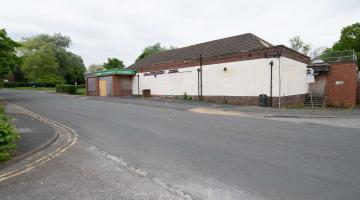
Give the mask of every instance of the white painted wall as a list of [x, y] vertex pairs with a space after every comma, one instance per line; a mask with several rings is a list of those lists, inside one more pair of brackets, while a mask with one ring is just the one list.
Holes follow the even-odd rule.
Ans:
[[[260, 94], [270, 94], [270, 67], [269, 63], [271, 59], [258, 59], [210, 65], [203, 66], [203, 96], [257, 96]], [[140, 95], [143, 89], [151, 89], [151, 95], [183, 95], [185, 92], [189, 95], [198, 95], [197, 76], [197, 70], [199, 66], [194, 67], [184, 68], [179, 69], [180, 73], [169, 74], [167, 73], [155, 76], [146, 76], [142, 73], [139, 73], [140, 83]], [[306, 64], [301, 63], [287, 58], [280, 58], [282, 86], [281, 96], [285, 96], [308, 93], [308, 85], [306, 82]], [[273, 96], [278, 96], [278, 74], [279, 70], [278, 59], [273, 59], [274, 63], [273, 70]], [[138, 83], [137, 76], [135, 76], [132, 83], [133, 87], [133, 94], [138, 94]], [[225, 66], [228, 71], [223, 71]]]

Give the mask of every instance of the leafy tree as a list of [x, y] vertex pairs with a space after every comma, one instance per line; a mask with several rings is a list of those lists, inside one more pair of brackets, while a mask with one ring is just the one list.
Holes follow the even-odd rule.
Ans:
[[69, 68], [69, 69], [65, 75], [65, 81], [66, 79], [68, 83], [72, 83], [76, 82], [79, 84], [83, 84], [85, 81], [84, 72], [85, 74], [86, 70], [85, 66], [81, 57], [71, 52], [68, 52], [67, 55], [67, 61]]
[[65, 49], [71, 46], [71, 40], [68, 36], [64, 36], [59, 33], [56, 33], [52, 35], [44, 34], [39, 34], [33, 37], [27, 38], [23, 38], [23, 40], [27, 42], [27, 44], [26, 48], [30, 50], [34, 49], [36, 50], [38, 49], [45, 44], [51, 45], [53, 49], [61, 49], [61, 48]]
[[19, 61], [17, 56], [16, 53], [16, 48], [20, 46], [20, 44], [14, 41], [9, 37], [8, 38], [7, 33], [5, 29], [0, 29], [0, 78], [2, 78], [14, 69], [14, 68]]
[[85, 66], [81, 57], [71, 52], [69, 52], [62, 48], [59, 48], [55, 49], [55, 56], [59, 65], [59, 70], [61, 75], [67, 83], [72, 84], [76, 82], [80, 84], [84, 83], [84, 74], [86, 70]]
[[290, 45], [290, 49], [291, 48], [296, 51], [300, 52], [306, 55], [308, 54], [311, 49], [311, 45], [310, 44], [306, 44], [300, 37], [301, 36], [296, 36], [294, 37], [289, 40]]
[[64, 81], [59, 71], [59, 66], [56, 59], [55, 54], [53, 50], [50, 46], [46, 45], [42, 45], [38, 50], [31, 54], [26, 56], [22, 65], [22, 69], [26, 75], [27, 79], [31, 80], [29, 81], [43, 82], [60, 83], [64, 82]]
[[106, 69], [124, 68], [125, 67], [123, 63], [124, 62], [116, 58], [108, 58], [107, 62], [106, 62], [103, 64]]
[[105, 68], [103, 66], [94, 64], [91, 64], [88, 68], [88, 72], [94, 73], [95, 72], [103, 70]]
[[360, 69], [360, 23], [354, 23], [354, 24], [347, 26], [342, 29], [341, 34], [339, 41], [335, 42], [332, 48], [326, 50], [325, 53], [330, 52], [339, 51], [350, 50], [354, 50], [358, 58], [357, 65], [358, 65]]
[[[164, 51], [168, 50], [170, 50], [165, 47], [162, 47], [160, 43], [159, 42], [157, 43], [156, 44], [145, 47], [143, 51], [138, 57], [136, 60], [137, 61], [142, 59], [150, 55]], [[169, 48], [172, 49], [176, 47], [174, 47]]]
[[[55, 57], [55, 62], [58, 70], [54, 71], [54, 76], [60, 75], [63, 80], [68, 83], [72, 84], [77, 81], [80, 84], [84, 83], [84, 74], [86, 69], [84, 65], [83, 61], [81, 57], [71, 52], [67, 51], [67, 49], [71, 44], [71, 40], [68, 36], [64, 36], [59, 33], [56, 33], [52, 35], [40, 34], [33, 37], [27, 38], [24, 39], [23, 46], [20, 50], [21, 54], [24, 58], [24, 62], [28, 59], [29, 55], [32, 55], [44, 47], [51, 49]], [[33, 74], [27, 74], [31, 72], [29, 71], [25, 72], [26, 77], [30, 76], [34, 80]]]
[[17, 64], [15, 66], [12, 71], [13, 77], [15, 82], [26, 82], [27, 80], [24, 73], [21, 68], [21, 66], [23, 61], [24, 60], [20, 57], [18, 60]]

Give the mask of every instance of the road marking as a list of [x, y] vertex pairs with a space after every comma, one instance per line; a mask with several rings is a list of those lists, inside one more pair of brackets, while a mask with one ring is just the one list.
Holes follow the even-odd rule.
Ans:
[[233, 116], [237, 116], [250, 117], [250, 115], [247, 115], [239, 112], [233, 111], [226, 111], [218, 109], [199, 108], [192, 108], [194, 109], [189, 109], [188, 111], [196, 113], [207, 114], [216, 115]]
[[33, 132], [31, 128], [19, 128], [17, 129], [19, 133], [32, 133]]
[[59, 136], [64, 137], [66, 142], [60, 148], [56, 148], [55, 150], [49, 153], [44, 153], [44, 151], [39, 152], [33, 155], [43, 155], [39, 159], [32, 161], [24, 166], [18, 169], [6, 172], [0, 175], [0, 182], [4, 181], [9, 179], [31, 171], [35, 168], [40, 166], [59, 156], [70, 148], [77, 143], [78, 137], [76, 131], [67, 126], [55, 121], [42, 116], [24, 108], [14, 104], [4, 101], [8, 104], [7, 105], [19, 112], [25, 114], [38, 120], [43, 123], [48, 125], [54, 128], [59, 134]]
[[148, 172], [140, 168], [133, 166], [132, 166], [121, 158], [118, 157], [105, 151], [98, 148], [92, 145], [90, 147], [91, 150], [99, 153], [104, 156], [108, 159], [118, 164], [117, 168], [120, 169], [124, 169], [128, 171], [130, 173], [138, 177], [144, 178], [148, 178], [150, 180], [154, 183], [160, 186], [166, 190], [176, 195], [185, 200], [191, 200], [193, 199], [191, 195], [172, 185], [173, 184], [168, 184], [166, 183], [162, 180], [160, 178], [151, 176]]

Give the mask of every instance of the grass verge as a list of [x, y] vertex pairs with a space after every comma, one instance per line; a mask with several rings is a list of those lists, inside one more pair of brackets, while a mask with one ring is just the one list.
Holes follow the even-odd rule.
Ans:
[[14, 88], [9, 88], [7, 89], [18, 90], [29, 90], [44, 91], [50, 91], [55, 92], [55, 88], [53, 87], [34, 87], [36, 88], [30, 87], [12, 87]]
[[[56, 92], [56, 91], [55, 87], [35, 87], [37, 88], [29, 87], [16, 87], [12, 88], [8, 88], [8, 89], [17, 90], [28, 90], [43, 91]], [[86, 88], [78, 88], [76, 94], [77, 95], [86, 95]]]

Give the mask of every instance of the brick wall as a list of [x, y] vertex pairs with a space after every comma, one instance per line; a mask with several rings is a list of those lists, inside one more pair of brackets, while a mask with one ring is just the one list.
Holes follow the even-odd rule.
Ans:
[[[257, 96], [203, 96], [203, 100], [205, 101], [219, 103], [224, 103], [237, 105], [246, 106], [258, 106], [259, 104], [259, 97]], [[306, 94], [301, 94], [297, 95], [285, 96], [281, 98], [281, 104], [284, 106], [290, 105], [303, 104], [304, 103]], [[178, 98], [182, 99], [184, 97], [182, 96], [178, 96], [172, 95], [174, 96], [166, 95], [168, 96], [162, 95], [152, 95], [152, 97], [163, 98]], [[273, 107], [277, 107], [278, 105], [278, 97], [273, 97]], [[198, 96], [192, 96], [192, 100], [198, 100]], [[269, 100], [269, 96], [267, 100], [267, 105], [270, 106], [269, 104], [270, 104]]]
[[356, 103], [360, 104], [360, 79], [358, 82], [358, 102]]
[[358, 74], [356, 62], [344, 62], [340, 63], [331, 63], [327, 76], [326, 91], [326, 101], [327, 105], [331, 106], [344, 107], [351, 107], [356, 105], [357, 101], [357, 92], [358, 88], [357, 75]]

